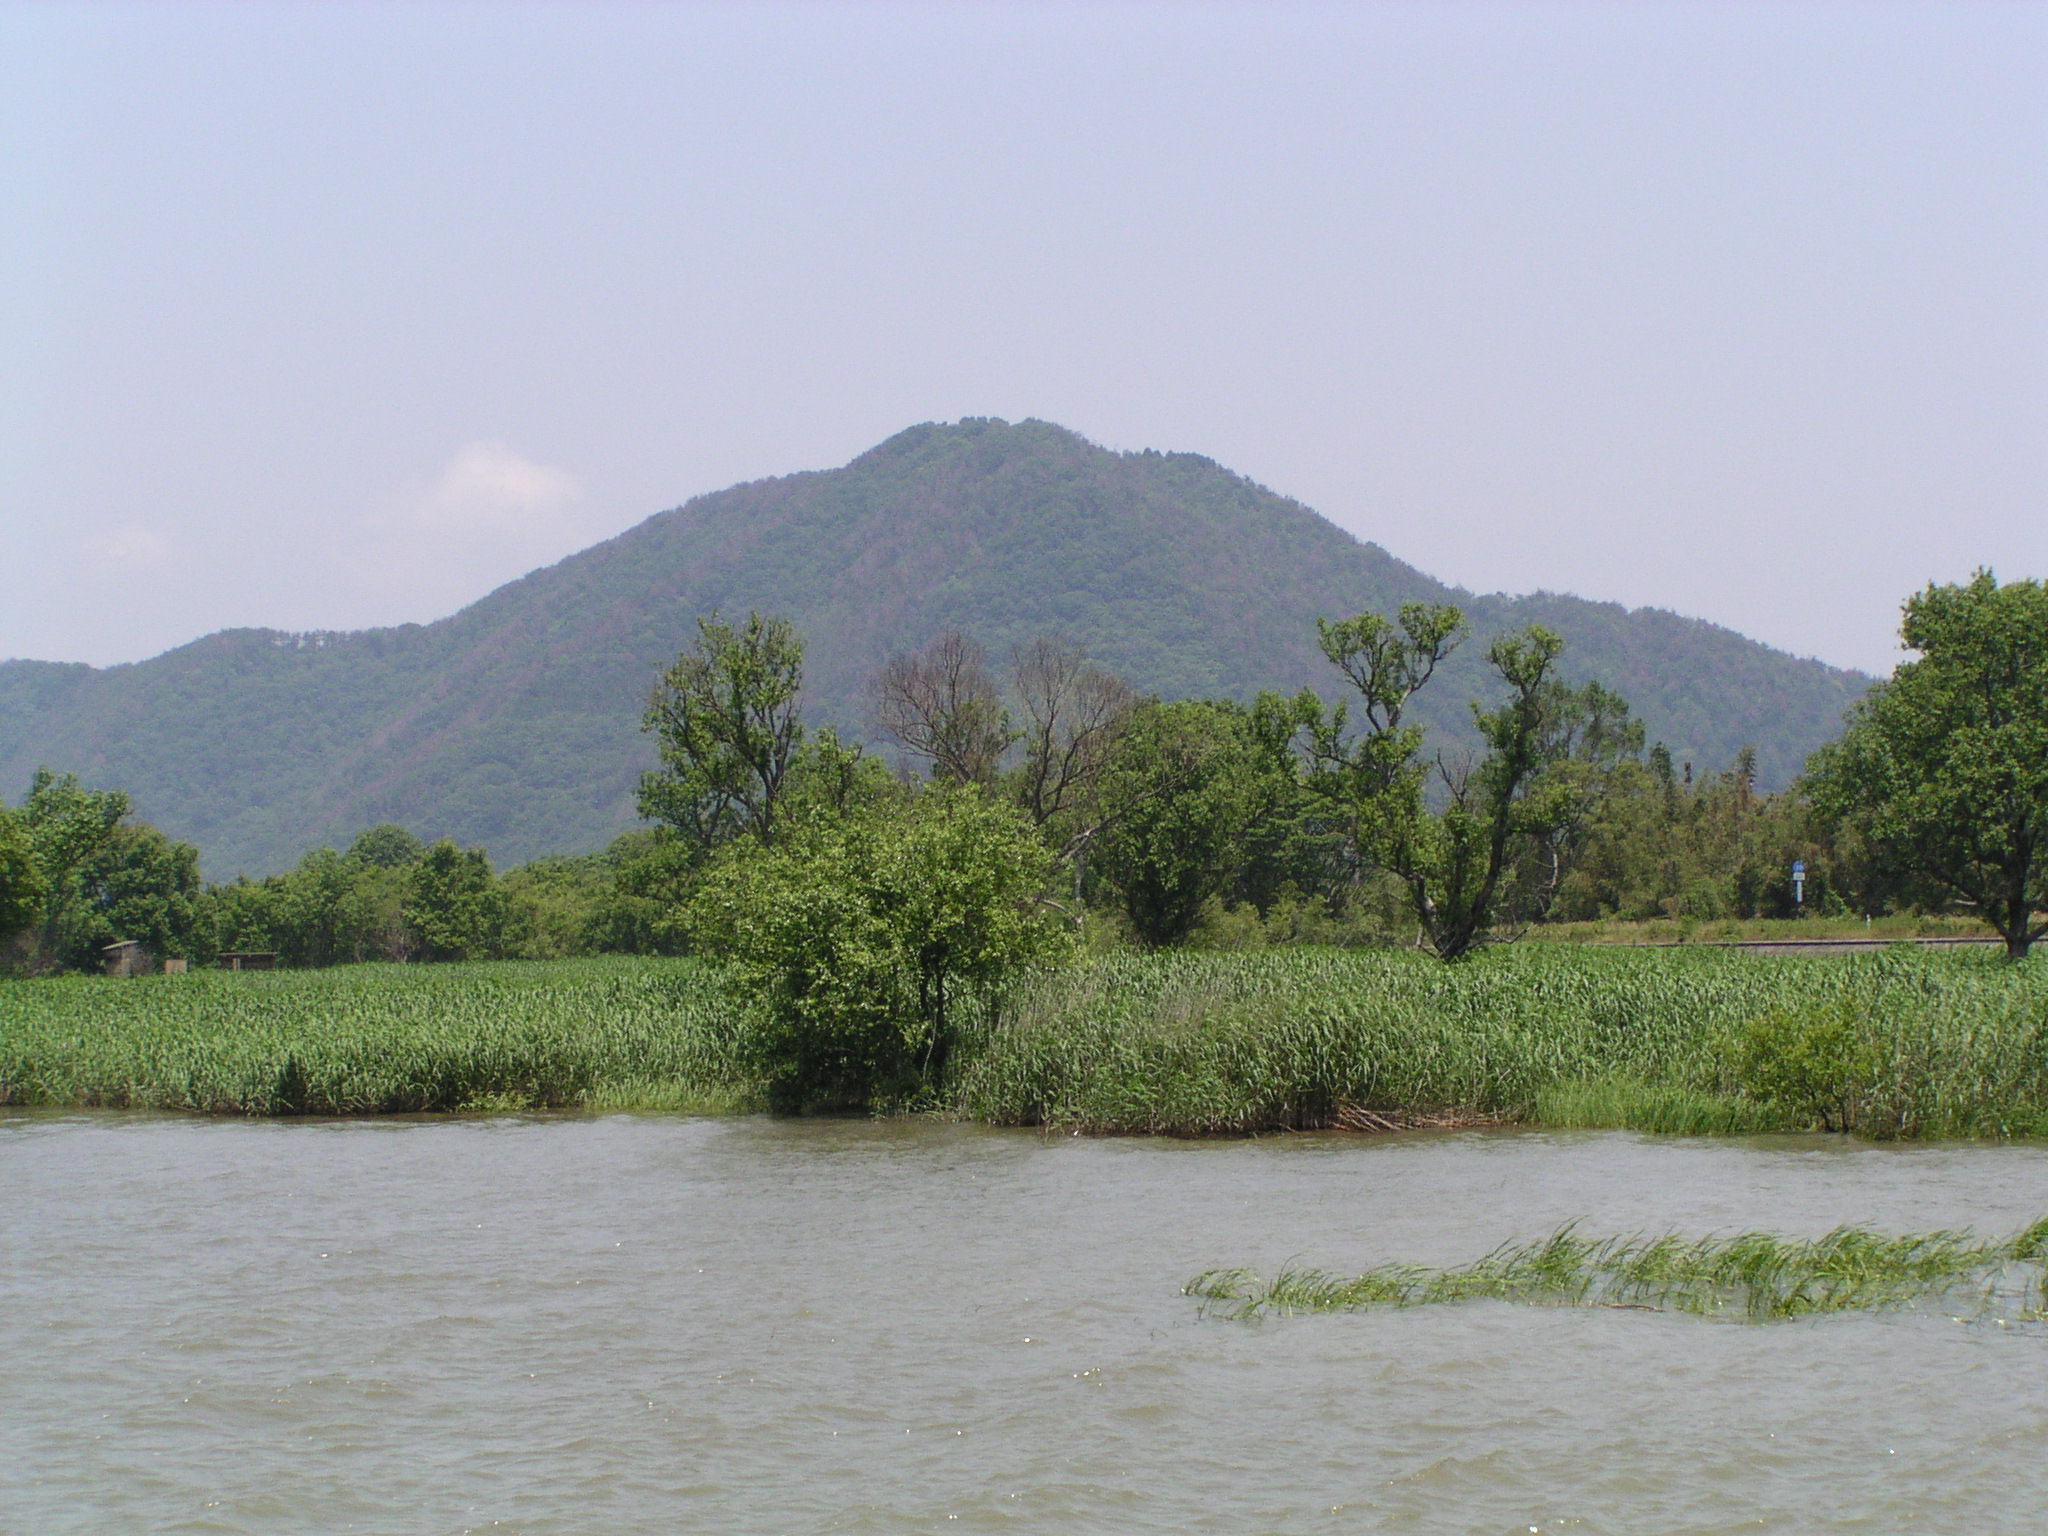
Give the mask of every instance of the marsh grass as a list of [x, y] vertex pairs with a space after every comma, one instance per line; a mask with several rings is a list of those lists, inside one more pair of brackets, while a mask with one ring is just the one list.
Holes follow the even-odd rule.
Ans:
[[1547, 1305], [1642, 1307], [1770, 1321], [1843, 1311], [1893, 1309], [1968, 1289], [1979, 1310], [2006, 1299], [2024, 1316], [2041, 1317], [2048, 1250], [2048, 1218], [2002, 1241], [1988, 1242], [1956, 1230], [1894, 1236], [1858, 1227], [1840, 1227], [1817, 1239], [1788, 1238], [1764, 1232], [1686, 1239], [1675, 1235], [1591, 1238], [1570, 1223], [1543, 1240], [1500, 1247], [1473, 1263], [1449, 1268], [1387, 1263], [1351, 1277], [1290, 1267], [1269, 1282], [1244, 1269], [1210, 1270], [1191, 1279], [1183, 1293], [1201, 1299], [1205, 1311], [1231, 1318], [1411, 1307], [1486, 1298]]
[[[2048, 1128], [2048, 957], [2013, 967], [1990, 955], [1893, 951], [1838, 957], [1761, 957], [1702, 948], [1650, 950], [1554, 945], [1492, 952], [1452, 967], [1413, 953], [1322, 948], [1092, 957], [1032, 977], [992, 1014], [967, 1021], [945, 1077], [915, 1104], [875, 1107], [1111, 1134], [1236, 1135], [1286, 1129], [1515, 1122], [1679, 1134], [1734, 1134], [1831, 1126], [1874, 1137], [2036, 1135]], [[260, 1115], [622, 1108], [714, 1113], [759, 1108], [764, 1098], [747, 1065], [748, 1007], [716, 969], [692, 960], [622, 958], [439, 966], [362, 965], [315, 971], [0, 982], [0, 1104], [154, 1109]]]
[[447, 1111], [490, 1114], [545, 1108], [732, 1108], [745, 1103], [749, 1085], [735, 1064], [736, 1013], [716, 972], [684, 960], [592, 960], [455, 966], [354, 966], [325, 971], [221, 973], [127, 979], [68, 977], [0, 985], [0, 1104], [173, 1110], [248, 1115], [365, 1114]]
[[[1846, 956], [1780, 957], [1698, 948], [1656, 950], [1547, 945], [1492, 952], [1451, 967], [1414, 953], [1320, 949], [1220, 954], [1112, 955], [1043, 977], [1020, 991], [962, 1055], [950, 1087], [960, 1112], [987, 1121], [1109, 1133], [1230, 1134], [1339, 1125], [1350, 1111], [1698, 1134], [1829, 1127], [1874, 1137], [2034, 1135], [2048, 1123], [2048, 962], [2009, 965], [1992, 955], [1891, 950]], [[1777, 1034], [1811, 1045], [1797, 1080], [1756, 1070]], [[1823, 1047], [1843, 1050], [1843, 1082], [1830, 1082]]]
[[1756, 1134], [1805, 1128], [1798, 1115], [1772, 1103], [1642, 1081], [1622, 1075], [1609, 1075], [1589, 1080], [1559, 1082], [1536, 1091], [1531, 1118], [1541, 1126], [1557, 1129], [1624, 1129], [1659, 1135], [1695, 1136]]

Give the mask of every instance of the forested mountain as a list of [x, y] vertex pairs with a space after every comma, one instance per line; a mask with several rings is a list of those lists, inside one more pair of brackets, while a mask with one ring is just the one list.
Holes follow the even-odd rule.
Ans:
[[1461, 603], [1473, 635], [1419, 703], [1424, 718], [1459, 729], [1467, 697], [1484, 689], [1483, 642], [1497, 631], [1540, 620], [1566, 637], [1565, 675], [1616, 687], [1678, 758], [1716, 769], [1753, 743], [1763, 785], [1784, 784], [1870, 679], [1785, 654], [1703, 621], [1555, 595], [1476, 597], [1437, 582], [1291, 501], [1194, 454], [1112, 453], [1050, 423], [972, 419], [910, 428], [839, 469], [761, 480], [703, 496], [499, 590], [440, 622], [336, 635], [225, 630], [142, 663], [105, 668], [27, 661], [0, 662], [0, 786], [23, 786], [40, 763], [130, 791], [137, 814], [202, 848], [211, 876], [280, 869], [307, 847], [384, 820], [486, 846], [501, 861], [593, 847], [632, 822], [636, 776], [653, 758], [638, 722], [651, 683], [709, 610], [784, 614], [808, 638], [807, 714], [868, 735], [863, 686], [887, 656], [955, 626], [980, 639], [994, 659], [1039, 633], [1069, 637], [1147, 692], [1248, 697], [1260, 689], [1337, 691], [1315, 644], [1314, 620], [1418, 599]]

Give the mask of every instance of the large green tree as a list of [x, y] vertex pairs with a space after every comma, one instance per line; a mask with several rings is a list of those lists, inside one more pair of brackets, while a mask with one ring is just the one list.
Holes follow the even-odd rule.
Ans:
[[424, 846], [418, 837], [402, 826], [386, 823], [368, 828], [356, 835], [347, 851], [347, 857], [359, 865], [383, 869], [405, 868], [417, 863], [424, 853]]
[[663, 674], [653, 693], [642, 727], [657, 737], [661, 768], [642, 776], [639, 798], [641, 815], [666, 825], [695, 848], [704, 852], [745, 831], [765, 845], [772, 844], [787, 777], [805, 736], [797, 702], [802, 683], [803, 644], [787, 621], [752, 613], [739, 629], [713, 615], [698, 619], [698, 637]]
[[1137, 939], [1154, 948], [1187, 940], [1208, 901], [1222, 892], [1244, 860], [1246, 833], [1255, 811], [1262, 805], [1259, 756], [1247, 711], [1227, 703], [1183, 701], [1171, 703], [1147, 702], [1134, 710], [1118, 734], [1095, 786], [1100, 812], [1091, 840], [1091, 867], [1108, 884]]
[[35, 924], [43, 911], [46, 890], [42, 871], [35, 855], [23, 816], [0, 803], [0, 947], [5, 945]]
[[1556, 878], [1555, 839], [1584, 811], [1587, 776], [1560, 770], [1579, 740], [1598, 742], [1592, 756], [1603, 759], [1636, 737], [1620, 732], [1627, 713], [1611, 693], [1565, 689], [1554, 676], [1562, 641], [1540, 625], [1494, 639], [1485, 655], [1506, 696], [1495, 709], [1471, 704], [1472, 721], [1486, 749], [1476, 762], [1438, 757], [1432, 797], [1420, 728], [1404, 719], [1408, 705], [1458, 643], [1463, 616], [1449, 605], [1409, 604], [1394, 622], [1373, 613], [1318, 627], [1323, 651], [1351, 682], [1360, 702], [1363, 729], [1352, 734], [1343, 704], [1325, 714], [1311, 697], [1298, 702], [1310, 743], [1314, 781], [1350, 812], [1362, 859], [1399, 877], [1430, 949], [1446, 960], [1460, 959], [1489, 941], [1498, 922], [1533, 917]]
[[[380, 879], [376, 868], [324, 846], [309, 850], [294, 869], [274, 884], [278, 896], [273, 908], [273, 944], [291, 964], [320, 967], [364, 960], [377, 955], [370, 936], [376, 929], [380, 893], [391, 890], [402, 903], [409, 887], [403, 869]], [[411, 950], [409, 929], [402, 948]]]
[[1901, 639], [1919, 658], [1903, 663], [1853, 710], [1845, 736], [1810, 759], [1806, 784], [1817, 808], [1862, 827], [1882, 860], [1926, 897], [1974, 909], [2003, 936], [2009, 957], [2021, 959], [2048, 928], [2036, 915], [2048, 907], [2048, 589], [2032, 579], [2000, 585], [1987, 569], [1965, 584], [1931, 585], [1905, 603]]
[[87, 970], [100, 964], [103, 947], [117, 940], [140, 940], [152, 956], [211, 959], [214, 948], [213, 926], [203, 898], [197, 849], [148, 825], [124, 822], [114, 827], [106, 842], [74, 873], [75, 897], [64, 906], [56, 928], [55, 954], [67, 966]]
[[1358, 697], [1359, 729], [1352, 734], [1351, 701], [1341, 700], [1326, 712], [1314, 693], [1304, 692], [1295, 702], [1298, 723], [1307, 735], [1313, 783], [1347, 811], [1362, 859], [1387, 866], [1424, 813], [1423, 792], [1428, 769], [1421, 757], [1423, 727], [1405, 718], [1410, 702], [1460, 642], [1464, 618], [1455, 605], [1403, 604], [1396, 622], [1370, 611], [1335, 623], [1318, 619], [1318, 639], [1326, 658], [1343, 673]]
[[21, 811], [27, 837], [42, 878], [44, 896], [40, 940], [46, 963], [53, 963], [60, 946], [60, 930], [80, 898], [80, 874], [111, 842], [129, 810], [129, 798], [120, 791], [93, 791], [85, 789], [75, 774], [58, 775], [45, 767], [36, 771]]
[[1488, 750], [1475, 766], [1446, 766], [1442, 774], [1447, 802], [1439, 814], [1417, 818], [1398, 828], [1390, 847], [1390, 865], [1405, 882], [1432, 949], [1445, 959], [1457, 959], [1486, 942], [1498, 916], [1526, 917], [1527, 875], [1541, 845], [1573, 814], [1569, 791], [1543, 774], [1555, 751], [1546, 713], [1552, 669], [1562, 641], [1535, 625], [1525, 635], [1500, 637], [1488, 647], [1487, 658], [1509, 689], [1508, 699], [1495, 710], [1473, 707], [1473, 719]]
[[503, 951], [508, 913], [507, 894], [494, 876], [484, 849], [460, 847], [444, 838], [426, 848], [421, 858], [411, 867], [403, 914], [416, 935], [423, 958], [439, 961], [496, 958]]

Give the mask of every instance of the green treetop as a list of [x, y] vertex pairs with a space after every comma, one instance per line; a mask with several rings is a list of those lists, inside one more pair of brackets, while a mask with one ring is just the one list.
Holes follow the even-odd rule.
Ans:
[[1920, 657], [1902, 664], [1852, 712], [1846, 735], [1809, 759], [1808, 788], [1818, 808], [1860, 826], [1889, 865], [1930, 898], [1971, 906], [2004, 937], [2009, 957], [2020, 959], [2048, 927], [2035, 916], [2048, 906], [2048, 590], [2032, 579], [2000, 586], [1987, 569], [1966, 584], [1932, 585], [1906, 602], [1900, 637]]
[[701, 851], [715, 847], [741, 831], [751, 832], [763, 845], [772, 843], [786, 777], [805, 737], [797, 702], [802, 683], [803, 644], [787, 621], [751, 613], [742, 629], [722, 622], [715, 614], [698, 620], [699, 638], [662, 674], [645, 714], [643, 728], [657, 737], [662, 767], [641, 777], [640, 814], [668, 826]]

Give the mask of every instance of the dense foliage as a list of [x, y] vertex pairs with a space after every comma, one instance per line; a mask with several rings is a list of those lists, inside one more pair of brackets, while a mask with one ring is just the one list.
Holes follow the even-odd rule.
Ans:
[[[660, 743], [660, 767], [642, 776], [639, 803], [654, 829], [621, 837], [602, 855], [538, 860], [499, 878], [484, 852], [384, 824], [359, 834], [345, 851], [315, 847], [285, 874], [202, 889], [194, 851], [127, 817], [127, 797], [39, 771], [26, 802], [0, 826], [0, 852], [14, 846], [7, 900], [40, 907], [34, 935], [12, 942], [14, 968], [89, 967], [114, 938], [139, 940], [152, 957], [206, 960], [219, 951], [269, 951], [288, 965], [678, 951], [690, 942], [692, 904], [714, 876], [724, 889], [775, 853], [785, 826], [802, 829], [814, 866], [821, 838], [844, 838], [840, 856], [915, 824], [951, 790], [972, 789], [1029, 832], [1016, 841], [1014, 905], [1061, 914], [1076, 933], [1149, 945], [1419, 941], [1449, 960], [1551, 919], [1754, 917], [1803, 911], [1877, 913], [1955, 900], [1856, 816], [1821, 814], [1797, 794], [1758, 795], [1750, 750], [1718, 777], [1679, 776], [1663, 742], [1644, 752], [1644, 725], [1611, 689], [1562, 682], [1563, 641], [1538, 625], [1485, 646], [1500, 702], [1467, 701], [1478, 750], [1431, 742], [1414, 709], [1469, 634], [1458, 608], [1409, 603], [1394, 622], [1369, 612], [1317, 627], [1322, 652], [1352, 696], [1329, 706], [1314, 691], [1236, 702], [1145, 698], [1070, 642], [1043, 637], [1013, 650], [1007, 691], [971, 638], [951, 632], [882, 666], [872, 688], [886, 730], [928, 768], [926, 781], [803, 719], [805, 643], [787, 621], [753, 614], [736, 626], [711, 615], [657, 683], [643, 725]], [[741, 928], [695, 920], [697, 943], [733, 949]], [[1791, 894], [1791, 861], [1805, 861], [1810, 885]]]
[[937, 1087], [968, 1022], [984, 1024], [996, 1014], [1004, 986], [1026, 967], [1059, 949], [1064, 936], [1040, 901], [1052, 860], [1017, 811], [968, 784], [879, 802], [857, 815], [816, 815], [790, 823], [772, 849], [738, 845], [712, 866], [690, 906], [693, 931], [706, 950], [729, 958], [740, 992], [755, 1002], [747, 1056], [773, 1108], [792, 1111], [923, 1100]]
[[542, 859], [497, 876], [483, 850], [459, 848], [445, 839], [425, 847], [398, 827], [368, 828], [344, 852], [316, 847], [285, 875], [212, 887], [206, 892], [217, 950], [272, 951], [287, 966], [321, 966], [369, 961], [452, 961], [508, 958], [543, 959], [611, 952], [671, 954], [683, 947], [676, 906], [690, 869], [671, 842], [654, 833], [627, 834], [602, 853], [573, 859]]
[[1133, 711], [1108, 755], [1096, 794], [1104, 810], [1090, 850], [1091, 865], [1139, 942], [1154, 947], [1182, 943], [1192, 934], [1206, 904], [1219, 895], [1245, 861], [1246, 834], [1261, 803], [1260, 762], [1244, 712], [1225, 705], [1188, 701], [1169, 704], [1150, 703]]
[[2048, 905], [2048, 589], [2031, 580], [2000, 586], [1990, 572], [1981, 570], [1968, 585], [1930, 586], [1906, 603], [1901, 639], [1920, 656], [1904, 664], [1855, 711], [1845, 737], [1819, 753], [1811, 776], [1816, 802], [1864, 831], [1879, 863], [1920, 900], [1964, 903], [2003, 934], [2010, 954], [2020, 958], [2048, 929], [2040, 914]]
[[0, 803], [0, 944], [29, 929], [42, 913], [46, 894], [45, 878], [22, 815]]
[[1660, 746], [1616, 764], [1564, 846], [1565, 860], [1548, 916], [1560, 921], [1673, 919], [1790, 918], [1798, 913], [1790, 870], [1796, 861], [1805, 864], [1803, 910], [1819, 916], [1876, 915], [1906, 907], [1906, 893], [1871, 866], [1857, 832], [1827, 823], [1800, 794], [1760, 795], [1745, 753], [1725, 772], [1700, 776], [1676, 771], [1669, 752]]
[[428, 846], [395, 825], [367, 829], [344, 851], [316, 847], [283, 875], [204, 886], [199, 877], [196, 850], [125, 816], [125, 796], [82, 791], [74, 779], [41, 775], [22, 810], [0, 807], [0, 865], [12, 911], [0, 911], [0, 971], [97, 970], [105, 947], [119, 940], [140, 940], [151, 966], [169, 959], [208, 964], [224, 952], [264, 952], [290, 968], [376, 961], [551, 958], [612, 952], [675, 954], [684, 945], [678, 905], [690, 871], [671, 843], [656, 833], [627, 834], [604, 853], [573, 859], [541, 860], [498, 877], [482, 849], [462, 849], [444, 840]]
[[105, 946], [122, 939], [139, 939], [157, 955], [183, 955], [204, 940], [203, 898], [195, 849], [127, 819], [128, 798], [117, 791], [86, 791], [74, 775], [59, 776], [40, 769], [18, 811], [0, 810], [0, 867], [14, 872], [0, 875], [7, 921], [0, 929], [0, 956], [11, 970], [97, 966]]
[[714, 616], [698, 619], [698, 638], [661, 677], [642, 724], [659, 742], [660, 769], [642, 775], [639, 800], [642, 818], [661, 822], [699, 850], [709, 850], [743, 832], [771, 845], [784, 787], [805, 737], [796, 699], [802, 684], [802, 645], [786, 620], [765, 620], [753, 613], [739, 631]]

